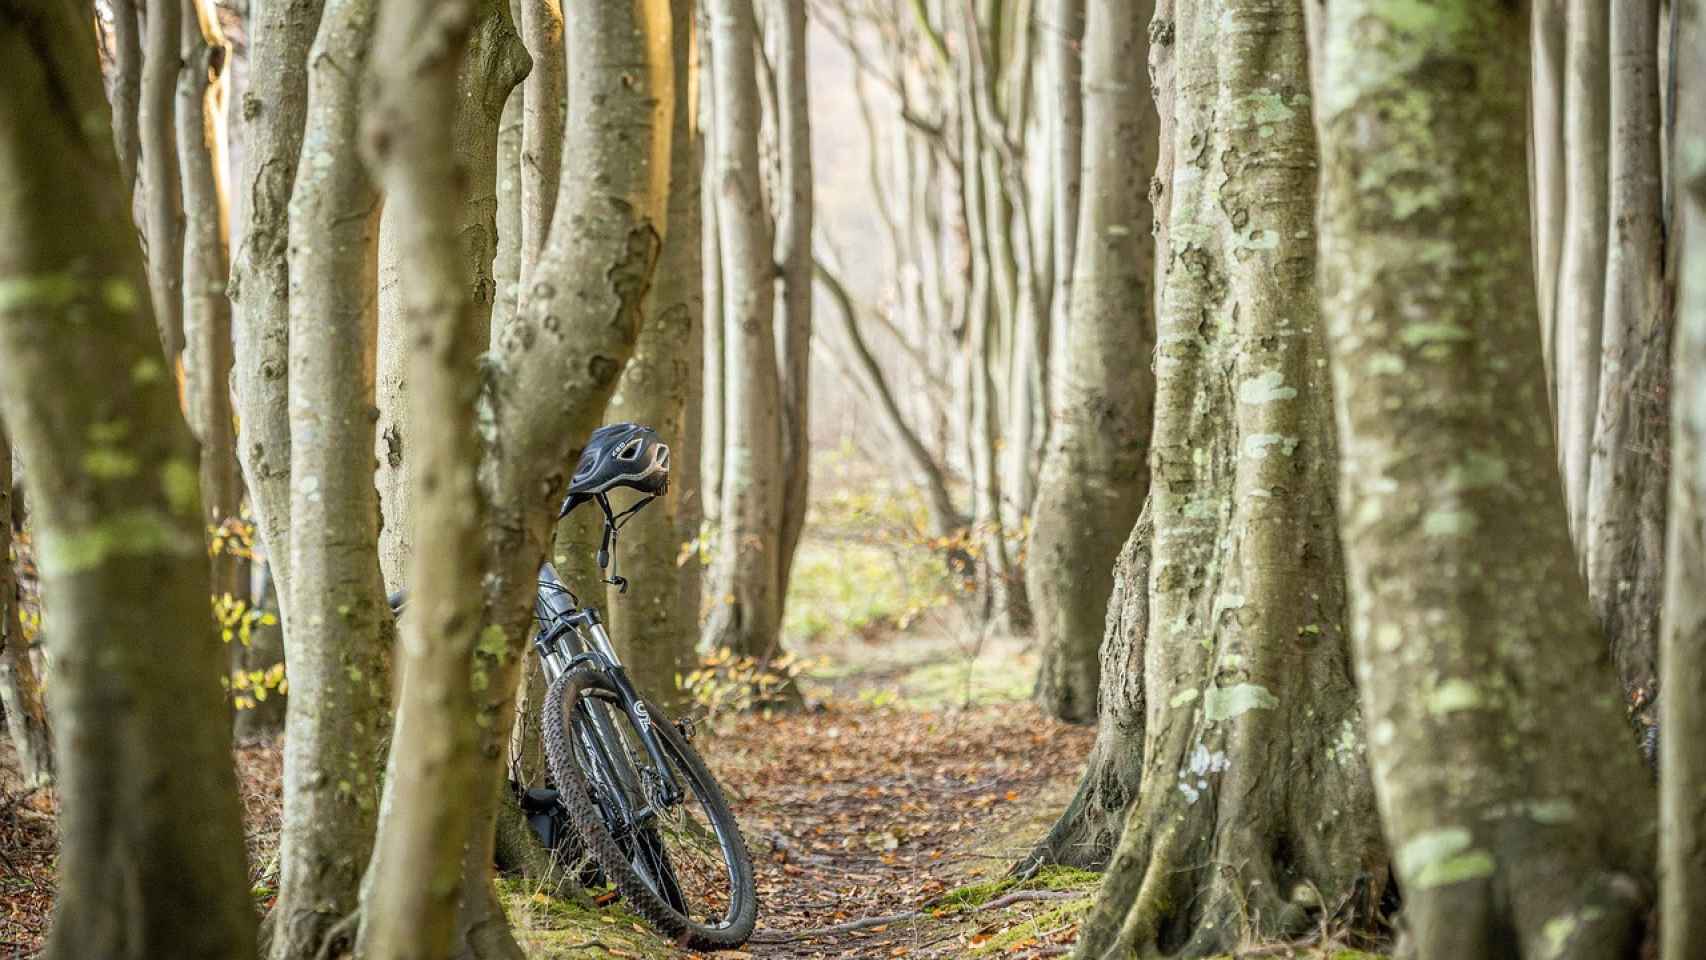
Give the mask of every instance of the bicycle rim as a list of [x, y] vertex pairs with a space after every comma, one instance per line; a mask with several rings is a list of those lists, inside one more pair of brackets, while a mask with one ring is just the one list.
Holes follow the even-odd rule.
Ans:
[[[739, 921], [741, 891], [751, 883], [739, 839], [728, 835], [734, 828], [731, 819], [719, 816], [720, 799], [698, 765], [688, 760], [688, 748], [673, 729], [657, 728], [662, 751], [681, 795], [678, 802], [665, 803], [663, 783], [633, 728], [631, 718], [612, 703], [604, 691], [590, 690], [577, 708], [577, 748], [581, 761], [603, 767], [589, 778], [605, 796], [596, 799], [607, 825], [634, 873], [665, 906], [692, 925], [711, 931], [726, 929]], [[599, 714], [608, 726], [593, 719]]]

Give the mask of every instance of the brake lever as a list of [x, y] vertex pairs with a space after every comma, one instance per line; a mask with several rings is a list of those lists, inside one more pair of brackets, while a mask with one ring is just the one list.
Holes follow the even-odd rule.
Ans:
[[624, 577], [615, 574], [615, 576], [607, 577], [604, 582], [617, 587], [619, 594], [627, 594], [630, 582]]

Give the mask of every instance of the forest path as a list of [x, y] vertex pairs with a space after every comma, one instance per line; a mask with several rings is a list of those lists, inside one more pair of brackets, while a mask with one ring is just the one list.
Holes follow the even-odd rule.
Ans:
[[[943, 712], [852, 700], [796, 715], [743, 718], [704, 748], [730, 795], [757, 863], [761, 908], [759, 932], [746, 950], [751, 956], [791, 960], [812, 958], [965, 956], [994, 933], [1082, 898], [1056, 891], [999, 911], [968, 915], [965, 909], [995, 898], [1005, 869], [1025, 853], [1069, 797], [1093, 736], [1092, 730], [1050, 722], [1028, 704], [1006, 704]], [[858, 930], [821, 931], [917, 911], [926, 915]], [[1054, 935], [1071, 935], [1076, 919], [1055, 926]], [[1074, 878], [1081, 889], [1090, 878]]]

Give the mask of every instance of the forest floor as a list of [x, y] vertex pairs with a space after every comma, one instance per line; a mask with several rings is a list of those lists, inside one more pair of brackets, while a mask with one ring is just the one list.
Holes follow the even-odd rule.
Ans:
[[[910, 532], [924, 527], [916, 499], [842, 460], [840, 451], [818, 457], [818, 486], [790, 592], [786, 634], [806, 709], [773, 715], [728, 709], [711, 682], [698, 693], [699, 747], [725, 787], [755, 858], [760, 896], [759, 928], [750, 945], [718, 956], [795, 960], [842, 958], [1036, 958], [1067, 953], [1096, 893], [1097, 875], [1073, 871], [1049, 872], [1022, 886], [1005, 879], [1005, 873], [1045, 831], [1070, 798], [1094, 732], [1049, 721], [1028, 702], [1037, 659], [1026, 642], [983, 629], [939, 550]], [[33, 956], [45, 935], [52, 906], [55, 808], [51, 791], [21, 792], [9, 742], [0, 739], [0, 959]], [[553, 897], [517, 878], [500, 881], [517, 937], [535, 960], [612, 957], [630, 960], [680, 960], [693, 956], [664, 943], [610, 896]], [[281, 786], [280, 751], [276, 742], [237, 750], [256, 907], [265, 910], [274, 893]], [[1250, 956], [1342, 959], [1355, 953], [1262, 945]], [[705, 673], [726, 679], [739, 671], [726, 660]]]

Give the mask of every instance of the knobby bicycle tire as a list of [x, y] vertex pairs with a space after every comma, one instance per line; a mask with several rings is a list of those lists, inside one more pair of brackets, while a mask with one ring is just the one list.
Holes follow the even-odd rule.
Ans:
[[[689, 802], [695, 799], [702, 805], [725, 855], [729, 875], [729, 905], [720, 924], [701, 923], [674, 907], [637, 872], [595, 799], [595, 791], [611, 788], [594, 782], [578, 760], [572, 740], [576, 735], [571, 719], [589, 693], [609, 706], [616, 721], [632, 723], [621, 709], [612, 684], [596, 669], [582, 668], [559, 676], [547, 692], [541, 717], [547, 760], [564, 804], [589, 853], [618, 892], [636, 912], [666, 938], [693, 949], [726, 949], [741, 946], [750, 936], [756, 920], [756, 890], [751, 859], [733, 815], [718, 785], [696, 752], [654, 704], [647, 703], [652, 726], [679, 775], [689, 782], [682, 784]], [[637, 838], [657, 850], [665, 849], [655, 836]], [[623, 749], [621, 762], [626, 762], [626, 746], [605, 744], [605, 750]]]

